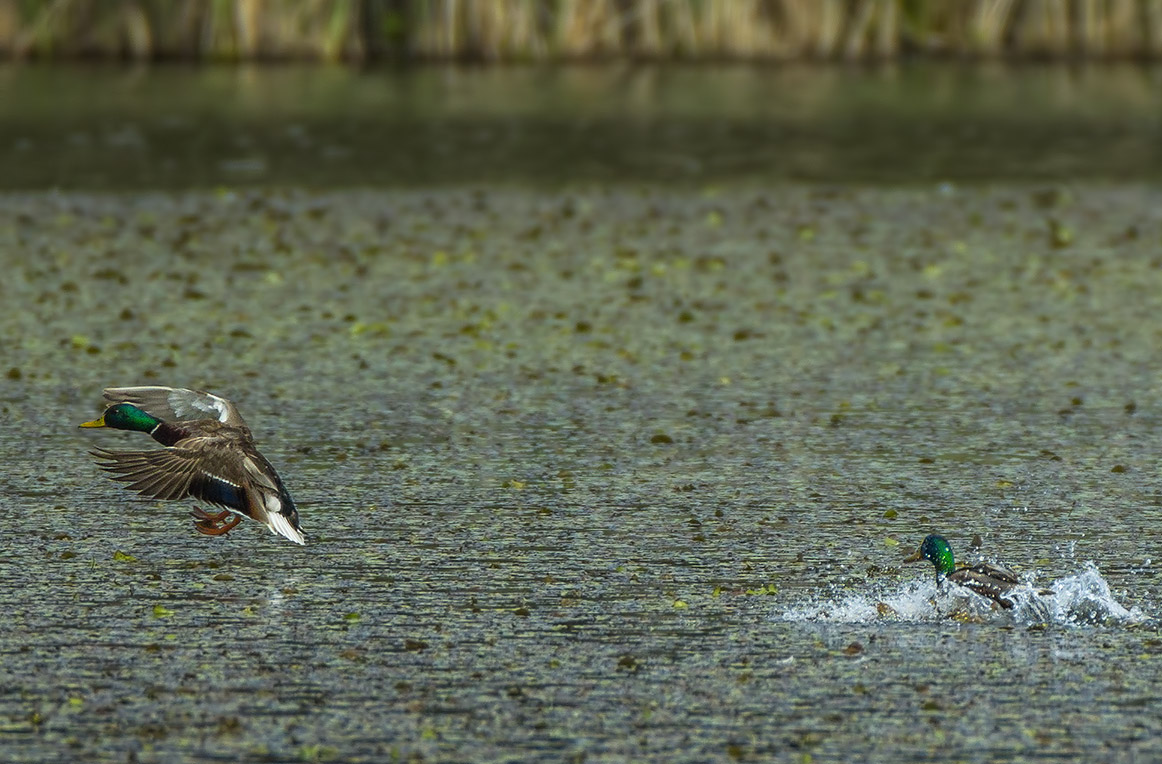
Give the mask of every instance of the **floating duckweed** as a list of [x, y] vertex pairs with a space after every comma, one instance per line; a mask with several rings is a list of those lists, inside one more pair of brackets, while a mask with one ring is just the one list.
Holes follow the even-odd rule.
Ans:
[[641, 666], [634, 656], [630, 655], [624, 655], [619, 658], [617, 665], [618, 669], [625, 669], [631, 671], [636, 671]]
[[370, 323], [356, 322], [350, 327], [349, 332], [352, 337], [357, 337], [365, 334], [369, 334], [375, 336], [389, 336], [391, 332], [390, 326], [385, 322], [374, 322]]
[[320, 762], [336, 760], [339, 756], [339, 751], [336, 747], [320, 744], [308, 744], [301, 747], [298, 752], [298, 755], [301, 760], [309, 762]]
[[1068, 247], [1073, 243], [1075, 236], [1072, 229], [1056, 220], [1049, 220], [1050, 236], [1050, 246], [1057, 249]]

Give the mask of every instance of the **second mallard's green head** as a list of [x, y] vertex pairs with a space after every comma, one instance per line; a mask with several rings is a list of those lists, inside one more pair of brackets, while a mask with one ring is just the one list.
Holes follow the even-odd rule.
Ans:
[[160, 420], [132, 404], [120, 403], [109, 407], [102, 416], [95, 420], [83, 423], [79, 426], [88, 428], [93, 427], [108, 427], [123, 430], [138, 431], [150, 433], [161, 424]]
[[941, 536], [934, 533], [925, 537], [919, 549], [911, 556], [903, 561], [908, 562], [914, 562], [924, 559], [931, 561], [935, 568], [938, 579], [950, 575], [955, 569], [954, 555], [948, 542]]

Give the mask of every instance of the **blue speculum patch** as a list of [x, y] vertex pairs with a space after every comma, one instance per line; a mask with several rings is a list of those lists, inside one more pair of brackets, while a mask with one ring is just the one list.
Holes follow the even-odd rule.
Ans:
[[243, 505], [241, 492], [238, 487], [222, 479], [211, 476], [204, 476], [191, 487], [200, 497], [209, 502], [232, 508], [241, 509]]

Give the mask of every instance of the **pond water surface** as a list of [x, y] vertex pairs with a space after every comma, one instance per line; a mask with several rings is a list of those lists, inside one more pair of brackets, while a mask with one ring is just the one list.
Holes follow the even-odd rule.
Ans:
[[[754, 182], [665, 186], [636, 181], [543, 188], [496, 182], [368, 189], [234, 187], [203, 191], [13, 190], [0, 197], [0, 453], [0, 613], [0, 743], [5, 761], [495, 761], [1152, 760], [1162, 755], [1159, 494], [1156, 470], [1162, 415], [1158, 316], [1162, 314], [1162, 192], [1138, 181], [914, 183], [906, 187]], [[249, 521], [221, 539], [194, 533], [187, 503], [142, 501], [102, 475], [86, 454], [89, 447], [150, 448], [144, 435], [77, 429], [97, 413], [103, 386], [163, 383], [212, 390], [235, 400], [298, 503], [309, 544], [299, 548]], [[961, 559], [1003, 560], [1025, 578], [1040, 607], [1001, 613], [935, 590], [932, 566], [901, 563], [928, 532], [944, 533]]]

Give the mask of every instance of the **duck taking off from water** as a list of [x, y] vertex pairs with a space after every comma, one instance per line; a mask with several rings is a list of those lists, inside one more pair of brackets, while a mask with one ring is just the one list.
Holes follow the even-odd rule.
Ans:
[[146, 432], [166, 448], [143, 451], [112, 451], [97, 447], [91, 452], [100, 467], [110, 473], [110, 478], [128, 484], [129, 488], [156, 499], [175, 500], [192, 497], [225, 509], [213, 515], [195, 506], [195, 529], [206, 535], [222, 535], [236, 527], [244, 515], [266, 525], [271, 531], [299, 544], [306, 544], [295, 505], [274, 468], [257, 450], [250, 431], [232, 402], [219, 396], [195, 390], [157, 386], [106, 388], [102, 395], [110, 405], [100, 418], [80, 425]]
[[1019, 583], [1014, 573], [1003, 567], [980, 563], [974, 565], [956, 564], [950, 545], [942, 536], [933, 534], [927, 536], [915, 553], [904, 560], [904, 562], [914, 562], [926, 559], [932, 562], [936, 571], [937, 585], [946, 580], [969, 589], [991, 600], [1004, 609], [1014, 608], [1014, 602], [1005, 595]]

